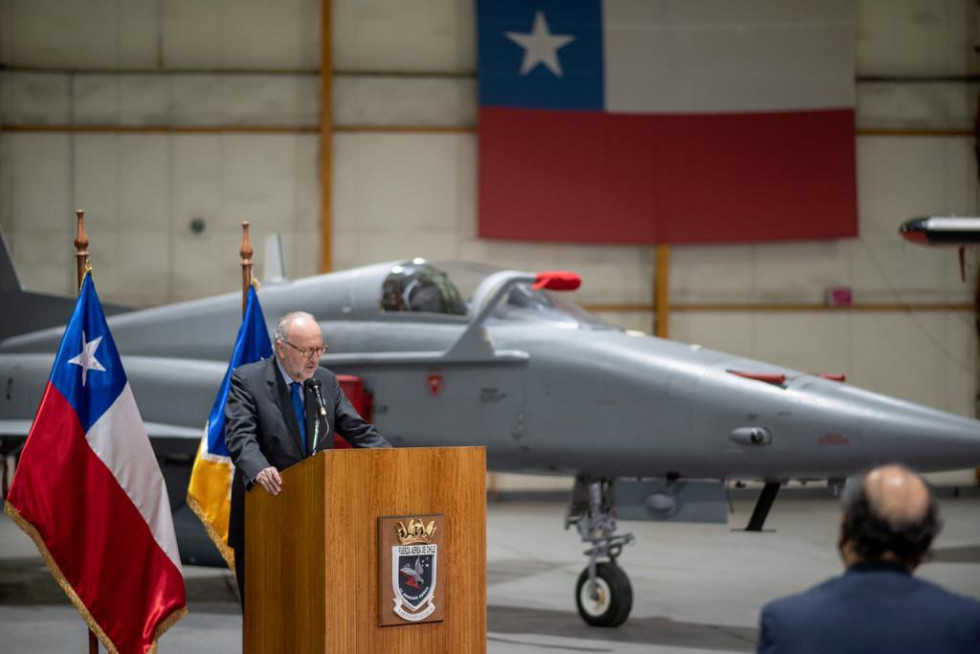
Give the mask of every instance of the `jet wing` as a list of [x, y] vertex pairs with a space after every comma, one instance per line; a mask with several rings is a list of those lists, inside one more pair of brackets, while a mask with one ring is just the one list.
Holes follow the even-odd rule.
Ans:
[[203, 425], [198, 429], [194, 429], [182, 426], [155, 422], [143, 422], [148, 434], [152, 438], [174, 438], [200, 440], [203, 434]]
[[[227, 363], [173, 358], [129, 356], [123, 355], [122, 361], [148, 434], [152, 438], [199, 440], [221, 383], [227, 369]], [[23, 437], [28, 434], [49, 377], [53, 358], [53, 354], [8, 354], [0, 358], [0, 378], [6, 379], [5, 394], [0, 402], [0, 437]]]
[[28, 420], [0, 420], [0, 437], [26, 437], [30, 429], [32, 421]]
[[[192, 429], [184, 426], [154, 422], [143, 422], [148, 434], [152, 438], [175, 438], [200, 440], [204, 428]], [[33, 420], [0, 420], [0, 437], [26, 437], [30, 430]]]
[[334, 354], [325, 355], [320, 361], [326, 368], [360, 366], [400, 366], [436, 365], [440, 366], [482, 363], [521, 364], [531, 360], [528, 352], [516, 350], [498, 350], [485, 353], [476, 353], [465, 356], [451, 356], [448, 352], [434, 351], [423, 351], [409, 352], [399, 351], [371, 353], [365, 352]]

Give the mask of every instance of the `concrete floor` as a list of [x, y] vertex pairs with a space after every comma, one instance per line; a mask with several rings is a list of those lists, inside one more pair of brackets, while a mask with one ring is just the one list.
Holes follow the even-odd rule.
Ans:
[[[493, 654], [541, 654], [560, 651], [572, 652], [685, 654], [754, 651], [758, 610], [770, 599], [801, 590], [841, 571], [834, 548], [838, 518], [836, 502], [828, 497], [779, 497], [763, 533], [746, 533], [732, 528], [745, 526], [753, 504], [750, 498], [735, 499], [729, 526], [621, 522], [622, 530], [634, 532], [638, 542], [625, 549], [620, 561], [634, 583], [634, 608], [630, 620], [620, 629], [592, 629], [583, 624], [575, 611], [572, 591], [585, 560], [576, 534], [562, 530], [563, 504], [554, 502], [494, 503], [488, 507], [488, 653]], [[7, 652], [84, 652], [85, 629], [60, 589], [54, 584], [30, 541], [5, 515], [0, 521], [0, 650]], [[160, 652], [239, 652], [241, 623], [231, 574], [217, 569], [186, 567], [190, 614], [161, 639]], [[955, 591], [980, 599], [980, 496], [942, 499], [945, 529], [936, 545], [934, 559], [922, 567], [919, 574]]]

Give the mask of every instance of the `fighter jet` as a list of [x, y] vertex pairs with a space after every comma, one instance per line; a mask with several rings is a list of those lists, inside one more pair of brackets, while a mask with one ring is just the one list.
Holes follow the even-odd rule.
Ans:
[[407, 565], [407, 564], [400, 569], [399, 572], [406, 577], [407, 581], [405, 583], [415, 588], [420, 588], [420, 584], [424, 581], [422, 575], [423, 571], [421, 563], [421, 557], [416, 558], [414, 567]]
[[957, 246], [969, 244], [980, 244], [980, 217], [932, 216], [927, 216], [909, 220], [901, 225], [899, 229], [900, 233], [906, 240], [925, 245], [938, 245]]
[[980, 244], [980, 217], [932, 216], [910, 219], [899, 227], [900, 234], [908, 241], [922, 245], [931, 246], [950, 246], [958, 248], [961, 279], [965, 281], [965, 246]]
[[[395, 446], [485, 445], [490, 470], [571, 475], [576, 479], [565, 520], [590, 547], [574, 595], [580, 615], [589, 625], [619, 625], [630, 615], [633, 589], [616, 559], [633, 536], [617, 532], [617, 518], [726, 521], [723, 479], [765, 480], [766, 485], [748, 528], [759, 529], [782, 481], [789, 479], [839, 478], [877, 463], [900, 461], [926, 472], [980, 465], [980, 422], [852, 387], [842, 381], [617, 328], [561, 298], [560, 291], [576, 288], [580, 278], [569, 272], [535, 273], [415, 259], [377, 264], [263, 287], [259, 296], [268, 319], [302, 307], [318, 318], [330, 349], [320, 363], [337, 373], [359, 376], [373, 398], [373, 422]], [[167, 478], [173, 506], [181, 508], [193, 454], [232, 348], [241, 313], [241, 294], [231, 293], [206, 299], [119, 314], [108, 319], [132, 387]], [[54, 327], [15, 336], [0, 343], [0, 432], [20, 439], [27, 433], [63, 329]], [[1, 286], [22, 297], [18, 281], [7, 278]], [[184, 557], [189, 552], [177, 521]], [[20, 320], [5, 311], [4, 321]]]

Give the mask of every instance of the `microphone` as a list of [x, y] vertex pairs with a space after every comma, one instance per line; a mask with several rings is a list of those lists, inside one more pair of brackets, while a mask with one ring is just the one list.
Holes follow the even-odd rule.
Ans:
[[320, 415], [325, 418], [327, 417], [327, 413], [325, 405], [321, 392], [322, 385], [319, 379], [311, 378], [305, 382], [306, 386], [311, 390], [317, 402]]
[[[321, 392], [321, 381], [315, 378], [310, 378], [304, 384], [313, 394], [318, 406], [319, 412], [325, 423], [328, 424], [326, 407]], [[315, 452], [319, 438], [319, 421], [315, 421], [314, 426], [314, 433], [311, 451]]]

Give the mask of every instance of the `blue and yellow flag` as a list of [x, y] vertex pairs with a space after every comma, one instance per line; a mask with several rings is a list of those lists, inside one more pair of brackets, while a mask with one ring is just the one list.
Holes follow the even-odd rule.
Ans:
[[221, 386], [211, 410], [194, 464], [187, 492], [187, 503], [203, 523], [209, 535], [230, 567], [234, 567], [234, 552], [227, 544], [231, 497], [231, 486], [234, 469], [224, 438], [225, 423], [224, 410], [227, 400], [232, 372], [240, 366], [270, 357], [272, 353], [272, 345], [254, 286], [249, 291], [245, 314], [237, 336], [233, 353]]

